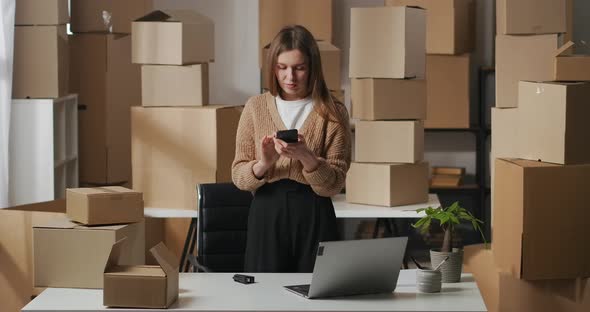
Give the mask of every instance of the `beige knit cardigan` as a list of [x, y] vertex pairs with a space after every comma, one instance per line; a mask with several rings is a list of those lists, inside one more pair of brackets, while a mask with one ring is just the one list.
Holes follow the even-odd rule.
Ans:
[[[348, 122], [344, 127], [337, 122], [325, 120], [314, 110], [309, 114], [298, 132], [304, 136], [308, 148], [319, 157], [320, 165], [313, 171], [309, 172], [305, 171], [300, 161], [281, 156], [274, 165], [268, 170], [263, 178], [259, 179], [254, 175], [252, 167], [261, 158], [260, 147], [262, 137], [275, 134], [277, 130], [287, 130], [278, 112], [274, 98], [269, 92], [251, 97], [246, 104], [240, 119], [237, 132], [235, 157], [232, 166], [232, 180], [238, 188], [253, 192], [266, 183], [277, 181], [283, 179], [290, 179], [310, 186], [316, 194], [328, 197], [339, 193], [344, 188], [346, 175], [351, 161], [351, 134]], [[343, 120], [349, 120], [348, 114], [344, 105], [338, 104], [339, 112], [343, 116]]]

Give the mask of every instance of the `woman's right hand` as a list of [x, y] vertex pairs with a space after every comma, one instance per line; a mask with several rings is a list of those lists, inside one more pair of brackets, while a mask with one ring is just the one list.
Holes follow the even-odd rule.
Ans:
[[266, 136], [261, 139], [260, 149], [261, 148], [260, 154], [262, 158], [254, 165], [253, 170], [256, 177], [260, 179], [265, 175], [266, 171], [272, 167], [279, 158], [281, 156], [275, 151], [273, 136]]

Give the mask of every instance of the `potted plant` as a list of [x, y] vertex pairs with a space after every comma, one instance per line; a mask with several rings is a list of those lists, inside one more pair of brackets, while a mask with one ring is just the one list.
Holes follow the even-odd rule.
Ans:
[[433, 220], [436, 220], [444, 233], [442, 248], [430, 250], [431, 264], [434, 268], [448, 256], [450, 258], [441, 266], [442, 278], [442, 282], [450, 283], [453, 282], [459, 282], [461, 277], [463, 257], [463, 250], [459, 248], [452, 248], [454, 227], [462, 222], [470, 222], [475, 230], [479, 231], [485, 244], [486, 241], [480, 226], [484, 222], [474, 217], [469, 211], [460, 206], [459, 202], [455, 202], [447, 207], [440, 206], [436, 208], [429, 207], [416, 210], [417, 213], [424, 212], [426, 215], [416, 222], [412, 226], [424, 234], [429, 230]]

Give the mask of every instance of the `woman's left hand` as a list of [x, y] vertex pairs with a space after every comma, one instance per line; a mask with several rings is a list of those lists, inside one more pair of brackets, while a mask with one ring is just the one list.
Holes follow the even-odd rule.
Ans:
[[303, 166], [305, 171], [310, 172], [315, 170], [319, 165], [319, 161], [313, 152], [307, 147], [304, 136], [298, 133], [298, 142], [294, 143], [287, 143], [275, 137], [273, 138], [275, 145], [275, 149], [279, 155], [300, 161]]

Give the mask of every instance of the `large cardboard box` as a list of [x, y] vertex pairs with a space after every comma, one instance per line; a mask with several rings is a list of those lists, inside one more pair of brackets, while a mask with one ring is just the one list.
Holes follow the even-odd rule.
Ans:
[[72, 92], [78, 93], [79, 109], [79, 176], [81, 182], [96, 184], [117, 184], [131, 181], [130, 107], [140, 105], [141, 99], [140, 67], [131, 63], [131, 39], [129, 35], [106, 34], [74, 34], [71, 38], [71, 75], [70, 88]]
[[1, 273], [0, 282], [0, 311], [19, 311], [27, 304], [34, 293], [33, 282], [33, 251], [32, 246], [33, 226], [44, 223], [56, 217], [65, 217], [65, 200], [55, 200], [55, 201], [36, 203], [0, 209], [0, 269]]
[[201, 106], [209, 104], [209, 82], [208, 63], [198, 64], [181, 66], [169, 65], [144, 65], [141, 67], [142, 99], [142, 106]]
[[355, 161], [360, 162], [408, 163], [416, 163], [423, 160], [424, 148], [424, 131], [422, 121], [410, 120], [412, 121], [357, 121], [355, 131]]
[[196, 209], [197, 198], [196, 187], [197, 183], [231, 182], [231, 164], [235, 155], [235, 138], [242, 107], [235, 107], [219, 105], [210, 105], [202, 107], [172, 107], [152, 108], [136, 107], [132, 108], [132, 158], [134, 189], [143, 192], [145, 207], [185, 209]]
[[55, 219], [42, 225], [37, 225], [33, 231], [33, 249], [35, 274], [34, 279], [34, 285], [40, 287], [91, 288], [103, 288], [103, 273], [112, 245], [117, 241], [127, 237], [121, 252], [121, 264], [133, 265], [145, 263], [145, 233], [144, 222], [135, 223], [124, 225], [96, 226], [85, 226], [76, 224], [65, 218]]
[[424, 203], [428, 201], [428, 163], [424, 162], [413, 164], [371, 163], [366, 163], [352, 162], [347, 174], [346, 185], [346, 198], [347, 202], [371, 205], [388, 206], [396, 206], [420, 203]]
[[359, 79], [351, 78], [352, 114], [352, 118], [367, 120], [417, 119], [422, 120], [426, 118], [426, 80], [420, 79], [375, 79], [371, 78]]
[[67, 216], [72, 220], [85, 225], [117, 224], [139, 222], [143, 219], [144, 214], [142, 194], [126, 188], [118, 186], [112, 186], [110, 187], [82, 188], [74, 188], [66, 190], [67, 211]]
[[426, 64], [427, 82], [427, 117], [424, 122], [425, 128], [469, 128], [471, 124], [470, 119], [470, 83], [471, 79], [470, 58], [470, 54], [465, 54], [456, 56], [446, 55], [428, 55]]
[[19, 0], [15, 2], [15, 25], [19, 26], [24, 25], [56, 25], [67, 24], [69, 21], [69, 15], [68, 0], [45, 0], [41, 1], [37, 0]]
[[590, 188], [590, 165], [580, 165], [566, 166], [534, 161], [511, 159], [496, 159], [494, 187], [494, 218], [492, 222], [494, 241], [492, 248], [496, 264], [501, 272], [509, 273], [517, 279], [533, 280], [550, 279], [564, 279], [590, 276], [590, 251], [582, 247], [584, 238], [590, 236], [590, 228], [586, 222], [590, 217], [590, 211], [587, 206], [587, 194], [583, 190]]
[[552, 81], [554, 76], [554, 62], [555, 54], [558, 44], [558, 35], [554, 34], [549, 35], [519, 36], [496, 35], [496, 107], [518, 107], [518, 82], [522, 80], [545, 81]]
[[166, 247], [162, 242], [150, 249], [150, 251], [158, 262], [158, 265], [127, 266], [119, 264], [124, 240], [114, 243], [104, 270], [104, 276], [103, 305], [110, 307], [151, 308], [167, 308], [178, 299], [179, 287], [179, 261]]
[[473, 273], [475, 279], [488, 311], [493, 312], [543, 312], [566, 311], [581, 312], [590, 310], [590, 279], [585, 278], [530, 281], [516, 279], [508, 274], [498, 272], [495, 265], [492, 252], [483, 245], [471, 245], [464, 248], [464, 271]]
[[282, 28], [288, 25], [301, 25], [307, 28], [312, 34], [316, 40], [320, 40], [328, 42], [332, 42], [332, 0], [301, 0], [297, 1], [283, 0], [259, 0], [259, 24], [259, 37], [260, 67], [262, 67], [263, 56], [262, 51], [265, 46], [270, 43]]
[[587, 102], [590, 97], [590, 83], [579, 82], [575, 83], [542, 83], [521, 81], [519, 91], [519, 102], [518, 113], [519, 119], [517, 125], [519, 158], [562, 164], [590, 164], [590, 146], [586, 135], [590, 132], [590, 126], [587, 119], [590, 114], [590, 107]]
[[419, 8], [403, 7], [376, 7], [372, 8], [351, 8], [349, 78], [424, 78], [425, 72], [426, 46], [426, 15], [425, 10]]
[[415, 6], [423, 8], [427, 10], [427, 21], [426, 50], [428, 54], [461, 54], [473, 51], [475, 39], [475, 5], [473, 0], [385, 0], [385, 5], [396, 6]]
[[213, 62], [215, 58], [214, 47], [214, 23], [210, 18], [191, 10], [163, 11], [157, 10], [135, 20], [132, 25], [132, 59], [133, 63], [144, 64], [179, 65]]
[[[320, 51], [320, 55], [322, 64], [322, 68], [324, 79], [329, 90], [341, 90], [341, 85], [340, 81], [341, 77], [341, 50], [328, 42], [322, 41], [318, 41], [317, 44]], [[269, 89], [268, 62], [266, 61], [262, 65], [262, 80], [263, 88]], [[269, 51], [269, 44], [263, 49], [263, 59], [266, 60]]]
[[566, 0], [496, 0], [496, 30], [497, 34], [512, 35], [541, 34], [562, 33], [566, 32]]
[[13, 71], [12, 98], [57, 98], [67, 95], [68, 91], [68, 37], [66, 31], [66, 25], [56, 26], [14, 26], [14, 58]]
[[98, 32], [105, 32], [125, 34], [130, 34], [132, 21], [150, 12], [153, 8], [153, 0], [127, 0], [123, 1], [119, 0], [71, 0], [71, 31], [75, 33]]

